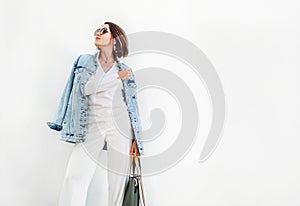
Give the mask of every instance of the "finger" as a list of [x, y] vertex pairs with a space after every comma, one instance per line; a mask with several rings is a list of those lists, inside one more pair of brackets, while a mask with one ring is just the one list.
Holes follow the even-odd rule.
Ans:
[[132, 155], [133, 151], [133, 147], [131, 147], [130, 152]]
[[133, 153], [135, 156], [137, 153], [136, 148], [134, 148]]

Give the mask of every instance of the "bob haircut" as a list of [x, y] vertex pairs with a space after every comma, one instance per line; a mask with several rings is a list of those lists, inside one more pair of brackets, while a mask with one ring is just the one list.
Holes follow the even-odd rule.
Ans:
[[128, 40], [125, 31], [119, 26], [114, 23], [110, 22], [106, 22], [103, 24], [108, 24], [109, 26], [109, 28], [113, 37], [116, 41], [116, 54], [114, 51], [115, 59], [116, 57], [120, 58], [123, 57], [127, 57], [128, 55]]

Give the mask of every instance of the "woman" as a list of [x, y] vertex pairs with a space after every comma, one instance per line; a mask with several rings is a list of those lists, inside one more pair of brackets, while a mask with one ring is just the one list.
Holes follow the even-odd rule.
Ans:
[[129, 155], [134, 155], [138, 156], [143, 155], [143, 146], [140, 137], [141, 129], [138, 109], [137, 105], [136, 86], [133, 71], [117, 58], [126, 57], [128, 54], [128, 42], [124, 30], [117, 25], [111, 22], [106, 22], [94, 32], [95, 40], [95, 45], [98, 49], [97, 53], [93, 55], [85, 54], [78, 57], [74, 64], [73, 69], [63, 93], [55, 118], [54, 122], [47, 122], [49, 127], [58, 131], [62, 130], [62, 135], [61, 140], [75, 143], [68, 164], [62, 189], [61, 191], [59, 205], [62, 206], [84, 206], [85, 204], [89, 185], [99, 162], [103, 159], [104, 152], [107, 152], [108, 177], [108, 206], [121, 206], [124, 194], [124, 190], [129, 168]]

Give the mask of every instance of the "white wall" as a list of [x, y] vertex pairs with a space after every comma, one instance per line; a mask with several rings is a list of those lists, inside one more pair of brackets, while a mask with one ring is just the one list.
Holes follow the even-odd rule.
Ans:
[[[93, 44], [93, 31], [105, 21], [113, 21], [121, 26], [129, 33], [144, 31], [164, 31], [176, 34], [191, 41], [205, 53], [214, 65], [223, 85], [227, 102], [226, 123], [222, 138], [216, 150], [210, 158], [202, 164], [197, 161], [205, 139], [203, 135], [208, 131], [210, 114], [208, 112], [201, 116], [203, 123], [197, 140], [192, 149], [179, 164], [160, 174], [144, 177], [144, 182], [148, 204], [158, 206], [162, 205], [249, 206], [295, 206], [300, 205], [300, 199], [297, 195], [300, 189], [299, 144], [299, 102], [299, 54], [300, 50], [299, 5], [297, 1], [257, 1], [218, 0], [208, 1], [79, 1], [18, 1], [1, 2], [1, 39], [1, 108], [0, 112], [1, 142], [0, 205], [21, 206], [56, 206], [68, 158], [73, 147], [59, 140], [59, 134], [49, 130], [45, 123], [53, 118], [62, 89], [68, 76], [73, 60], [81, 53], [90, 53], [95, 51]], [[88, 205], [95, 205], [97, 194], [92, 192]], [[145, 111], [142, 116], [145, 127], [150, 123], [146, 121], [149, 116]], [[198, 99], [199, 104], [207, 105], [208, 99]], [[97, 183], [93, 182], [93, 192], [97, 191]], [[102, 176], [95, 180], [100, 184]], [[138, 71], [139, 66], [131, 66]]]

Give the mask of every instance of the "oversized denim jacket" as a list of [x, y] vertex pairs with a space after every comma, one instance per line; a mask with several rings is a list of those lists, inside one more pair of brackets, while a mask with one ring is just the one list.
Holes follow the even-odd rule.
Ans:
[[[64, 89], [53, 121], [46, 123], [50, 128], [57, 131], [61, 131], [61, 136], [60, 140], [73, 143], [80, 142], [84, 142], [86, 138], [88, 110], [88, 99], [84, 92], [84, 87], [86, 83], [99, 66], [97, 59], [100, 51], [99, 51], [93, 55], [89, 54], [84, 54], [79, 56], [74, 63], [66, 85]], [[120, 71], [129, 67], [131, 73], [130, 77], [122, 81], [123, 83], [123, 98], [125, 95], [126, 104], [132, 127], [139, 151], [142, 156], [144, 153], [143, 144], [141, 140], [142, 133], [141, 132], [141, 125], [136, 92], [137, 87], [132, 69], [118, 59], [117, 60], [117, 64]]]

